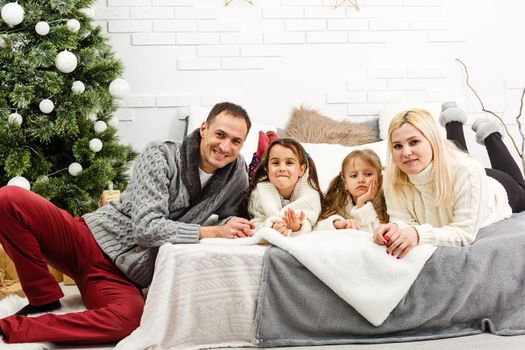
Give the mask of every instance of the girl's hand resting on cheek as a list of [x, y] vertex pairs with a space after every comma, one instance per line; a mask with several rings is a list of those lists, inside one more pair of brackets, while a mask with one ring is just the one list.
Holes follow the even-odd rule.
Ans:
[[356, 204], [357, 208], [361, 208], [363, 206], [368, 202], [373, 200], [377, 194], [379, 190], [379, 188], [378, 181], [375, 179], [371, 181], [367, 191], [356, 199]]

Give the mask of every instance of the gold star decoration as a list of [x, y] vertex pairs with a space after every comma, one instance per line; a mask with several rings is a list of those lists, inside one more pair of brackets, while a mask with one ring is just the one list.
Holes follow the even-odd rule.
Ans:
[[[225, 4], [223, 5], [227, 6], [232, 2], [235, 0], [225, 0]], [[254, 5], [253, 2], [253, 0], [244, 0], [253, 5]]]
[[[355, 9], [359, 11], [360, 9], [358, 2], [358, 0], [336, 0], [334, 7], [334, 9], [346, 4], [347, 4]], [[233, 1], [231, 0], [230, 0], [228, 1]]]

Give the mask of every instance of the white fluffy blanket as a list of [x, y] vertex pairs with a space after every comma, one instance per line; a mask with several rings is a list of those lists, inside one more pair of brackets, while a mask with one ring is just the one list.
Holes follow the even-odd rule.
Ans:
[[276, 231], [270, 228], [260, 228], [253, 237], [233, 240], [221, 239], [201, 239], [202, 244], [235, 245], [254, 244], [264, 239], [276, 246], [285, 250], [291, 254], [338, 295], [375, 326], [380, 326], [408, 291], [425, 263], [435, 251], [436, 247], [429, 245], [416, 246], [404, 259], [397, 259], [385, 253], [385, 247], [375, 244], [370, 233], [356, 230], [318, 231], [294, 237], [284, 237]]
[[[0, 319], [13, 314], [19, 310], [24, 306], [28, 304], [27, 298], [23, 298], [15, 295], [12, 295], [0, 300]], [[24, 343], [6, 344], [0, 338], [0, 349], [4, 350], [42, 350], [55, 349], [55, 345], [47, 342], [37, 343]], [[60, 314], [85, 310], [80, 295], [71, 295], [73, 296], [68, 296], [61, 299], [62, 307], [61, 309], [51, 313]], [[30, 315], [34, 317], [42, 314]]]
[[116, 349], [126, 350], [159, 349], [197, 349], [219, 347], [240, 347], [253, 346], [250, 342], [260, 284], [265, 246], [237, 246], [233, 247], [204, 245], [199, 244], [181, 245], [164, 244], [159, 250], [156, 261], [154, 277], [148, 293], [140, 326], [134, 332], [117, 344]]

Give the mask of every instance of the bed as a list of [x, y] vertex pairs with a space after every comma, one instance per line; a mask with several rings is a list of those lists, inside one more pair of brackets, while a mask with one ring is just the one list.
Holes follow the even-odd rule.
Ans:
[[[375, 325], [339, 292], [310, 270], [292, 249], [277, 241], [273, 246], [250, 245], [236, 246], [206, 244], [188, 245], [165, 245], [160, 248], [140, 327], [117, 345], [116, 349], [196, 349], [216, 347], [264, 347], [393, 342], [444, 338], [488, 332], [499, 335], [525, 335], [525, 212], [511, 218], [481, 229], [474, 244], [466, 247], [439, 247], [425, 258], [403, 293], [383, 319]], [[322, 189], [326, 188], [345, 155], [355, 148], [372, 148], [384, 162], [386, 147], [384, 140], [354, 148], [325, 144], [305, 144], [305, 148], [316, 162]], [[250, 157], [251, 151], [245, 150], [245, 158]], [[374, 260], [373, 251], [366, 259]], [[353, 280], [342, 281], [351, 285]], [[398, 276], [406, 276], [401, 270]]]
[[394, 342], [442, 338], [478, 334], [486, 331], [499, 335], [525, 335], [525, 231], [525, 212], [481, 230], [476, 241], [468, 247], [438, 247], [426, 263], [407, 293], [380, 326], [374, 326], [329, 288], [285, 250], [269, 246], [165, 245], [161, 247], [140, 327], [117, 345], [116, 349], [196, 349], [214, 347], [282, 346]]

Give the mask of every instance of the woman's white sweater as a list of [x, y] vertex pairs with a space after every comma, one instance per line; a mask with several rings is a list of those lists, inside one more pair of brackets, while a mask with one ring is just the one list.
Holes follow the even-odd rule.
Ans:
[[396, 223], [403, 227], [412, 226], [418, 231], [420, 244], [427, 243], [438, 245], [462, 246], [473, 242], [480, 228], [484, 227], [511, 216], [512, 210], [508, 202], [506, 191], [498, 181], [486, 175], [485, 170], [479, 162], [469, 156], [462, 154], [452, 155], [451, 179], [452, 189], [452, 205], [445, 207], [437, 203], [432, 186], [432, 163], [417, 175], [409, 175], [409, 179], [413, 186], [405, 186], [400, 196], [396, 197], [391, 193], [386, 193], [386, 200], [390, 222]]
[[[248, 206], [249, 213], [252, 218], [250, 222], [254, 223], [257, 229], [261, 227], [272, 227], [274, 223], [284, 219], [285, 212], [291, 207], [299, 217], [301, 211], [305, 213], [305, 218], [302, 223], [300, 230], [292, 234], [295, 235], [312, 231], [312, 227], [317, 223], [318, 217], [321, 211], [321, 202], [319, 193], [308, 184], [308, 175], [304, 174], [296, 184], [290, 198], [290, 203], [283, 205], [283, 198], [278, 191], [277, 188], [268, 181], [259, 182], [250, 195]], [[289, 229], [289, 234], [293, 233]]]
[[352, 203], [350, 200], [345, 210], [345, 215], [343, 216], [335, 214], [330, 216], [324, 220], [320, 220], [317, 225], [317, 230], [335, 230], [334, 222], [339, 220], [352, 219], [356, 220], [359, 225], [359, 230], [367, 231], [368, 232], [373, 233], [375, 229], [379, 224], [379, 220], [376, 212], [371, 201], [368, 202], [360, 208], [359, 208]]

